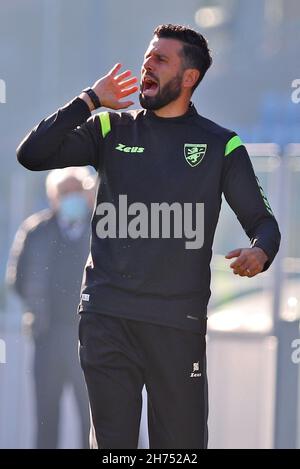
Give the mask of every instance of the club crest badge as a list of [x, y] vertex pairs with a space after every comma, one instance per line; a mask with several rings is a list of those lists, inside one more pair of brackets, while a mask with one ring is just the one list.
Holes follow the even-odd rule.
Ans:
[[205, 155], [207, 148], [207, 144], [185, 144], [184, 147], [184, 153], [185, 159], [190, 166], [193, 167], [197, 166], [203, 159]]

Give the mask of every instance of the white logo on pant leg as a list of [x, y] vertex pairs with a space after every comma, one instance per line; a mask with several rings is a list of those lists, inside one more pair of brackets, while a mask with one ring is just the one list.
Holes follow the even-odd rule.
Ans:
[[193, 370], [190, 375], [190, 377], [201, 377], [202, 373], [201, 372], [199, 373], [194, 373], [200, 370], [199, 363], [200, 362], [196, 362], [194, 363], [193, 364]]
[[82, 294], [82, 300], [85, 301], [89, 301], [90, 295], [88, 294]]

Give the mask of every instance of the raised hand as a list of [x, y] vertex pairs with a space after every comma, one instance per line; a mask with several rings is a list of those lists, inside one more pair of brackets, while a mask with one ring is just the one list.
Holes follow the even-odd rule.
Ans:
[[94, 91], [98, 96], [102, 105], [105, 107], [112, 109], [123, 109], [128, 107], [134, 103], [130, 100], [120, 101], [124, 98], [136, 92], [139, 88], [134, 84], [137, 82], [137, 78], [131, 76], [132, 72], [128, 70], [119, 74], [118, 73], [122, 66], [119, 62], [108, 73], [108, 74], [96, 81], [92, 87]]

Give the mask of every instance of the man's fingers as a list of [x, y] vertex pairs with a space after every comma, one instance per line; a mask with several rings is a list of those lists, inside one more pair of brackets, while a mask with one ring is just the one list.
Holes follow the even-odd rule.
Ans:
[[253, 277], [260, 273], [260, 270], [256, 269], [250, 269], [248, 268], [243, 271], [237, 273], [239, 276], [244, 277], [252, 278]]
[[230, 264], [230, 267], [233, 269], [237, 269], [244, 270], [248, 267], [247, 266], [248, 259], [245, 257], [239, 256], [235, 261]]
[[118, 72], [122, 66], [122, 64], [118, 63], [116, 64], [115, 64], [113, 68], [109, 71], [108, 75], [110, 75], [114, 77], [115, 77], [115, 76]]
[[118, 107], [117, 105], [115, 109], [123, 109], [127, 108], [135, 103], [132, 101], [126, 101], [122, 102], [119, 102]]
[[137, 86], [133, 86], [131, 87], [121, 91], [120, 96], [120, 98], [123, 98], [131, 94], [136, 92], [138, 89], [138, 87]]
[[246, 277], [245, 276], [249, 277], [251, 274], [251, 273], [250, 269], [243, 268], [245, 269], [240, 269], [234, 270], [234, 274], [238, 275], [242, 277]]
[[238, 257], [240, 254], [242, 250], [243, 249], [238, 249], [231, 251], [224, 257], [227, 259], [231, 259], [235, 257]]
[[129, 79], [121, 82], [119, 84], [120, 88], [123, 90], [129, 86], [135, 84], [137, 82], [137, 78], [135, 77], [133, 77]]
[[234, 270], [234, 274], [241, 276], [246, 276], [250, 278], [253, 277], [258, 274], [262, 271], [262, 268], [260, 267], [255, 263], [249, 263], [248, 261], [241, 266], [235, 268]]
[[115, 81], [119, 83], [123, 81], [123, 80], [128, 77], [133, 73], [129, 70], [127, 70], [123, 72], [119, 75], [115, 76]]
[[257, 270], [246, 269], [246, 276], [250, 278], [253, 277], [259, 273], [261, 272], [259, 271], [256, 269]]
[[244, 262], [236, 263], [230, 265], [231, 269], [235, 271], [234, 273], [242, 272], [248, 268], [247, 261], [246, 259]]

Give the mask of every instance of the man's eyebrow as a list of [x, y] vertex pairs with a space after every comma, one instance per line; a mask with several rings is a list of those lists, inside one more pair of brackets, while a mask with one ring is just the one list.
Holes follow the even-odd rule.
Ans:
[[[166, 55], [158, 52], [153, 52], [152, 55], [156, 56], [160, 58], [164, 58], [166, 59], [170, 58]], [[147, 54], [146, 53], [144, 57], [147, 58], [151, 55], [151, 51]]]

